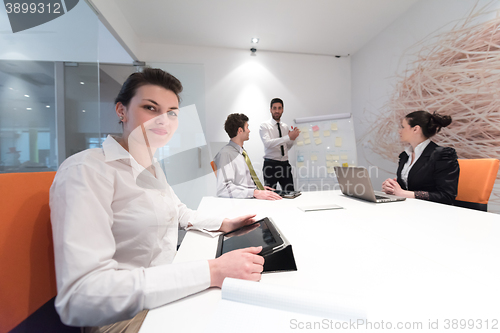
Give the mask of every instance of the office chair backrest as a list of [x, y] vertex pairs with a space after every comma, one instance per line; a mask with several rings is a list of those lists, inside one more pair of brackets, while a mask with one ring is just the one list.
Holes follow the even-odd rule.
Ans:
[[210, 164], [213, 170], [213, 173], [214, 171], [216, 178], [217, 176], [217, 169], [216, 165], [214, 161], [211, 161]]
[[[50, 300], [57, 295], [49, 204], [49, 190], [56, 172], [37, 172], [35, 173], [22, 173], [0, 174], [0, 268], [0, 333], [8, 332], [12, 330], [21, 323]], [[50, 331], [47, 315], [43, 314], [44, 325], [32, 331]], [[59, 318], [52, 305], [53, 313], [61, 326]]]
[[487, 211], [487, 204], [497, 176], [500, 162], [498, 159], [459, 159], [460, 172], [458, 188], [458, 193], [456, 198], [454, 204], [458, 206], [480, 210]]

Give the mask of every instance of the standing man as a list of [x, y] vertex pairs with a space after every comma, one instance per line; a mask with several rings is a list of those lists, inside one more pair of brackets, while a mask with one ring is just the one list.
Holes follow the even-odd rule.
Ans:
[[250, 131], [248, 127], [248, 122], [249, 118], [243, 114], [239, 114], [235, 113], [228, 116], [225, 123], [224, 128], [230, 138], [229, 143], [221, 149], [214, 159], [217, 169], [217, 196], [221, 197], [238, 198], [253, 198], [269, 200], [278, 200], [282, 198], [269, 188], [264, 187], [258, 178], [247, 154], [243, 147], [243, 143], [249, 139]]
[[293, 130], [289, 130], [287, 125], [280, 121], [284, 108], [284, 102], [279, 98], [273, 98], [270, 104], [271, 119], [261, 124], [260, 129], [260, 135], [265, 148], [263, 171], [265, 185], [276, 189], [278, 181], [283, 191], [294, 191], [293, 179], [291, 170], [291, 166], [288, 160], [288, 151], [293, 145], [300, 132], [298, 128], [294, 128]]

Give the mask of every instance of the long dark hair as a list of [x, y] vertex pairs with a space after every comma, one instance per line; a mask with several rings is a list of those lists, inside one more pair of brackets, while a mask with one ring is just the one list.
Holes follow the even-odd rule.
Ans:
[[179, 101], [179, 95], [183, 89], [181, 82], [174, 76], [158, 68], [145, 68], [143, 71], [131, 74], [123, 84], [119, 93], [115, 100], [115, 104], [121, 102], [126, 108], [134, 96], [138, 88], [145, 85], [156, 85], [171, 91], [176, 95]]
[[412, 112], [405, 116], [408, 123], [411, 127], [418, 125], [421, 127], [423, 135], [427, 138], [429, 138], [433, 136], [440, 131], [442, 127], [446, 127], [451, 124], [452, 120], [451, 116], [445, 115], [441, 115], [435, 112], [432, 114], [426, 111], [419, 110]]

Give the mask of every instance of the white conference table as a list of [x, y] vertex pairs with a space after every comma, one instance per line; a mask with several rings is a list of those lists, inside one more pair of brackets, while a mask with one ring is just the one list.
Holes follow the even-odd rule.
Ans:
[[[430, 321], [439, 320], [441, 330], [445, 320], [461, 319], [488, 320], [488, 326], [496, 319], [500, 331], [500, 215], [413, 199], [402, 202], [376, 204], [343, 196], [340, 191], [304, 192], [299, 198], [276, 201], [229, 199], [204, 197], [198, 210], [203, 213], [224, 215], [230, 217], [256, 212], [258, 218], [271, 217], [292, 245], [298, 271], [263, 274], [261, 282], [342, 295], [355, 295], [364, 298], [368, 321], [423, 322], [424, 332]], [[149, 311], [139, 333], [162, 332], [203, 332], [215, 312], [221, 297], [221, 289], [210, 289]], [[218, 239], [197, 231], [191, 231], [186, 234], [173, 263], [214, 258]], [[299, 211], [298, 206], [331, 203], [339, 204], [344, 209], [309, 212]]]

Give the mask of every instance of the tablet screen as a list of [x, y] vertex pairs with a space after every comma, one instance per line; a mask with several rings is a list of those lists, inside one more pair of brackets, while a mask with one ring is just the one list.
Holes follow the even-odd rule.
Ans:
[[272, 248], [279, 245], [273, 233], [264, 219], [226, 234], [224, 237], [222, 248], [222, 254], [238, 249], [249, 247], [263, 246], [263, 253], [266, 248]]

